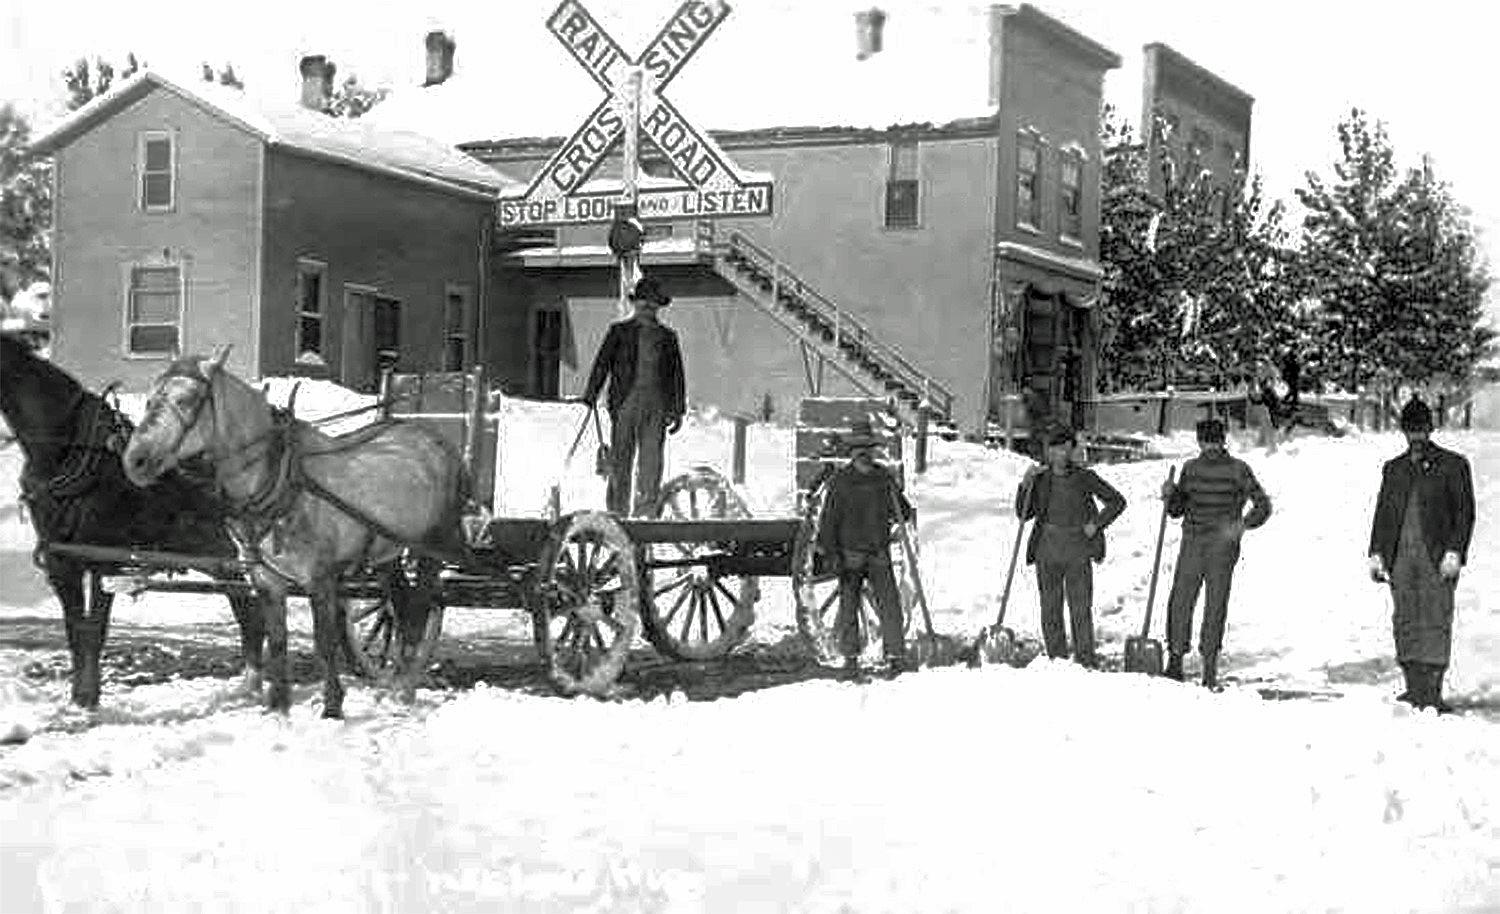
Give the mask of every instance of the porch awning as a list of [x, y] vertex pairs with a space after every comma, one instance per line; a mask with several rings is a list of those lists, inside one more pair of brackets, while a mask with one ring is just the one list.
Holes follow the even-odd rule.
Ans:
[[1029, 283], [1045, 294], [1054, 295], [1063, 293], [1074, 307], [1091, 307], [1096, 300], [1104, 271], [1098, 263], [1088, 258], [1070, 256], [1028, 245], [1007, 241], [996, 245], [997, 263], [1002, 279]]

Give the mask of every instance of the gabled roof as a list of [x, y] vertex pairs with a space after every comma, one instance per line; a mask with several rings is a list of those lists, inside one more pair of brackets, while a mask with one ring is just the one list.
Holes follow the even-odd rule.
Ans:
[[128, 78], [57, 123], [34, 140], [30, 149], [40, 154], [51, 154], [156, 89], [168, 92], [256, 136], [264, 143], [366, 170], [415, 181], [471, 196], [492, 197], [501, 189], [517, 182], [437, 138], [360, 119], [334, 118], [291, 102], [279, 103], [254, 97], [234, 88], [208, 82], [174, 81], [156, 71], [144, 70]]
[[[990, 16], [988, 3], [933, 4], [930, 0], [890, 0], [878, 4], [885, 13], [883, 50], [864, 60], [856, 59], [854, 11], [871, 3], [740, 3], [665, 92], [688, 119], [705, 131], [756, 131], [780, 128], [837, 128], [878, 129], [921, 124], [941, 125], [994, 115], [990, 100]], [[421, 131], [455, 144], [517, 138], [567, 137], [604, 96], [599, 88], [543, 26], [557, 0], [506, 0], [506, 20], [513, 25], [504, 42], [504, 53], [485, 53], [489, 39], [459, 40], [454, 75], [438, 86], [399, 88], [365, 117], [383, 125]], [[664, 17], [643, 12], [638, 0], [592, 0], [587, 7], [629, 54], [639, 53]], [[661, 11], [670, 5], [653, 3], [650, 8]]]

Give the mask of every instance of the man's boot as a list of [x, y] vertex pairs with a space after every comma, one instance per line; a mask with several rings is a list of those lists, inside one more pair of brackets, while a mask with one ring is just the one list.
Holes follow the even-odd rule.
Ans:
[[1169, 654], [1168, 662], [1163, 675], [1167, 678], [1180, 682], [1184, 680], [1183, 665], [1183, 654], [1173, 652]]
[[1201, 655], [1202, 665], [1202, 685], [1206, 688], [1217, 690], [1218, 686], [1218, 674], [1217, 667], [1218, 653], [1205, 653]]
[[1448, 714], [1453, 712], [1454, 708], [1442, 699], [1442, 688], [1447, 666], [1435, 664], [1423, 664], [1425, 675], [1425, 685], [1423, 690], [1421, 707], [1430, 707], [1440, 714]]
[[1402, 671], [1405, 688], [1403, 692], [1396, 696], [1397, 701], [1411, 705], [1415, 705], [1420, 689], [1417, 683], [1418, 675], [1416, 671], [1416, 665], [1410, 662], [1401, 662], [1400, 666]]

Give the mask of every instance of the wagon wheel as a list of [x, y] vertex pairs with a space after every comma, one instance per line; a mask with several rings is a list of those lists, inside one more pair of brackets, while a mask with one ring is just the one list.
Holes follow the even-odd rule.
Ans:
[[[393, 598], [407, 599], [408, 595], [421, 592], [412, 588], [404, 570], [393, 574], [387, 583], [387, 593], [382, 598], [345, 601], [343, 609], [346, 638], [346, 655], [355, 672], [375, 684], [390, 688], [412, 688], [427, 668], [433, 648], [441, 634], [444, 612], [441, 602], [435, 598], [427, 608], [424, 619], [413, 619], [411, 626], [403, 627], [393, 604]], [[399, 589], [403, 594], [391, 593]]]
[[[819, 663], [833, 663], [842, 659], [835, 630], [835, 620], [839, 605], [838, 577], [828, 569], [826, 559], [816, 545], [822, 517], [825, 485], [820, 485], [808, 496], [802, 524], [799, 529], [793, 552], [792, 579], [798, 629]], [[861, 594], [859, 623], [863, 646], [860, 656], [864, 661], [874, 661], [882, 656], [879, 622], [871, 589], [867, 581]], [[904, 637], [911, 632], [915, 602], [903, 551], [894, 533], [891, 551], [892, 569], [901, 598]]]
[[619, 522], [604, 512], [584, 511], [562, 518], [540, 555], [533, 612], [538, 649], [555, 684], [564, 692], [610, 697], [639, 628], [640, 580], [635, 548]]
[[[719, 551], [715, 543], [653, 543], [646, 549], [642, 614], [645, 635], [659, 652], [674, 659], [695, 661], [722, 658], [743, 642], [754, 620], [754, 607], [760, 596], [758, 577], [722, 575], [709, 563], [653, 567], [653, 563], [689, 561]], [[749, 518], [751, 512], [723, 475], [707, 467], [698, 467], [669, 481], [663, 488], [655, 511], [659, 518], [681, 520]]]

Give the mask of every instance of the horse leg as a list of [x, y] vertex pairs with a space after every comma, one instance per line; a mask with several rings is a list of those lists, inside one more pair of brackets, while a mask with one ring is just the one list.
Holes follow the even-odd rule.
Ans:
[[85, 576], [88, 585], [85, 596], [88, 600], [87, 612], [81, 626], [81, 647], [84, 659], [83, 687], [87, 701], [86, 707], [98, 708], [101, 686], [100, 658], [107, 636], [113, 602], [115, 595], [105, 589], [100, 575], [89, 571]]
[[440, 567], [436, 560], [421, 556], [416, 562], [416, 584], [405, 588], [405, 599], [393, 603], [400, 628], [400, 642], [401, 646], [399, 676], [401, 687], [399, 698], [408, 703], [414, 700], [415, 688], [424, 671], [417, 667], [420, 655], [417, 647], [425, 637], [428, 619], [439, 592], [438, 575]]
[[97, 672], [95, 676], [96, 688], [91, 696], [85, 685], [86, 656], [83, 647], [83, 630], [86, 623], [86, 611], [82, 567], [74, 563], [50, 558], [47, 562], [48, 580], [63, 609], [66, 635], [71, 658], [71, 700], [75, 705], [85, 708], [98, 707]]
[[326, 572], [318, 576], [311, 589], [310, 598], [314, 624], [314, 638], [317, 653], [324, 667], [324, 708], [322, 716], [328, 719], [343, 719], [342, 705], [344, 690], [340, 680], [338, 661], [343, 637], [339, 624], [339, 605], [337, 597], [337, 576]]
[[269, 683], [265, 705], [269, 710], [287, 713], [290, 707], [290, 695], [287, 652], [288, 643], [286, 607], [287, 587], [269, 573], [255, 572], [253, 576], [262, 611], [266, 653], [263, 667], [265, 676]]
[[258, 698], [261, 693], [263, 681], [263, 654], [266, 637], [266, 618], [259, 594], [236, 589], [226, 594], [240, 631], [242, 651], [243, 671], [242, 691], [247, 695]]

